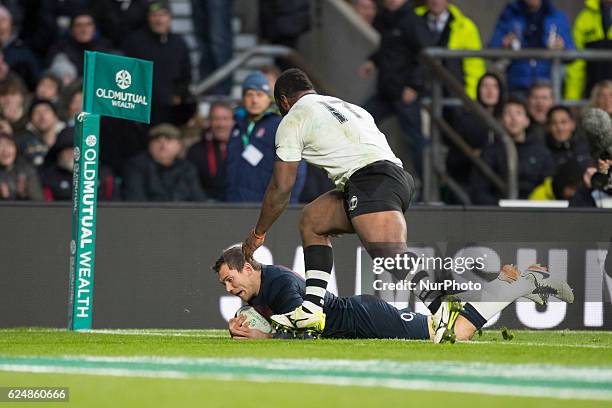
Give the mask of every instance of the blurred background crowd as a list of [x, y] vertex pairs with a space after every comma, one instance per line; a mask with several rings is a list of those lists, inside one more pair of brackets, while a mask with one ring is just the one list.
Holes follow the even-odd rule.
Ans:
[[[146, 125], [104, 117], [101, 126], [99, 200], [261, 202], [275, 161], [274, 136], [281, 119], [273, 98], [274, 81], [292, 62], [280, 58], [247, 73], [240, 81], [230, 77], [208, 90], [205, 105], [191, 93], [192, 85], [205, 79], [235, 56], [235, 6], [232, 0], [195, 0], [179, 2], [189, 6], [198, 53], [195, 60], [189, 42], [173, 29], [174, 2], [158, 0], [0, 0], [0, 200], [71, 200], [74, 121], [82, 106], [83, 51], [107, 52], [154, 61], [154, 70], [151, 125]], [[479, 27], [469, 18], [470, 10], [462, 10], [450, 0], [346, 0], [354, 16], [377, 31], [381, 39], [377, 48], [356, 70], [363, 80], [376, 76], [375, 90], [367, 100], [350, 102], [362, 104], [379, 123], [389, 116], [396, 116], [403, 161], [417, 177], [421, 178], [427, 137], [424, 133], [422, 103], [431, 94], [427, 69], [417, 56], [424, 47], [476, 50], [484, 48], [577, 50], [581, 49], [612, 49], [612, 0], [588, 0], [573, 21], [550, 0], [510, 0], [497, 18], [491, 38], [481, 38]], [[490, 113], [502, 126], [517, 147], [519, 198], [535, 200], [568, 200], [570, 205], [595, 207], [598, 194], [608, 194], [612, 191], [590, 185], [594, 173], [608, 174], [612, 161], [594, 157], [579, 121], [584, 108], [570, 102], [584, 100], [612, 115], [612, 62], [575, 60], [565, 65], [562, 96], [553, 89], [550, 60], [516, 59], [500, 68], [479, 58], [448, 59], [442, 63], [465, 88], [465, 93]], [[259, 41], [296, 48], [300, 37], [311, 29], [314, 0], [258, 0]], [[500, 177], [505, 177], [508, 165], [503, 143], [491, 128], [478, 119], [472, 111], [461, 105], [444, 108], [444, 117], [469, 146], [472, 154], [481, 159]], [[445, 169], [469, 196], [473, 204], [496, 205], [503, 194], [456, 145], [446, 139]], [[333, 186], [321, 170], [302, 164], [291, 202], [307, 203]], [[441, 201], [450, 204], [462, 203], [452, 190], [441, 189]], [[243, 154], [249, 145], [261, 153], [254, 159]]]

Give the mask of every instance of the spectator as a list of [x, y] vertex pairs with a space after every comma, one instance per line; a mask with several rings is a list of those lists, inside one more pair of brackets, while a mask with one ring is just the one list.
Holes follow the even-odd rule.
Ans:
[[[482, 46], [478, 27], [454, 5], [449, 4], [449, 0], [426, 0], [424, 5], [416, 8], [416, 14], [425, 18], [430, 33], [433, 38], [433, 45], [450, 49], [480, 50]], [[486, 69], [484, 60], [477, 58], [443, 60], [444, 65], [465, 85], [465, 91], [472, 99], [476, 99], [477, 94], [476, 90], [478, 81], [483, 75]]]
[[605, 111], [612, 116], [612, 80], [605, 80], [596, 84], [593, 88], [591, 92], [590, 99], [590, 106], [594, 107], [599, 108]]
[[209, 115], [210, 127], [202, 132], [201, 140], [193, 145], [189, 150], [187, 154], [187, 160], [194, 164], [198, 171], [201, 184], [203, 189], [208, 197], [219, 201], [223, 200], [225, 193], [226, 174], [225, 163], [227, 155], [227, 145], [234, 125], [233, 112], [231, 106], [224, 102], [214, 102], [211, 106]]
[[[522, 49], [528, 48], [575, 49], [568, 18], [564, 13], [554, 7], [551, 0], [512, 0], [502, 12], [498, 20], [489, 46], [493, 48]], [[513, 60], [508, 69], [507, 73], [509, 90], [516, 95], [523, 96], [534, 83], [541, 80], [551, 81], [551, 64], [550, 60], [524, 59]]]
[[14, 139], [10, 135], [0, 132], [0, 200], [42, 200], [43, 196], [37, 173], [29, 164], [17, 156], [17, 148]]
[[44, 162], [46, 155], [56, 142], [58, 133], [66, 126], [59, 118], [55, 107], [53, 103], [47, 100], [34, 100], [30, 106], [29, 115], [30, 120], [26, 127], [26, 131], [22, 134], [17, 136], [17, 142], [20, 154], [31, 164], [37, 167], [41, 166]]
[[571, 112], [567, 107], [561, 106], [555, 106], [549, 110], [547, 117], [548, 133], [546, 143], [551, 153], [556, 169], [565, 163], [572, 160], [582, 165], [586, 164], [591, 160], [589, 150], [588, 144], [585, 139], [576, 133], [576, 123]]
[[48, 72], [41, 76], [36, 86], [34, 95], [36, 99], [43, 99], [48, 100], [54, 103], [54, 104], [58, 102], [59, 98], [62, 88], [62, 83], [61, 79], [57, 77], [53, 74]]
[[553, 177], [546, 177], [543, 183], [536, 187], [529, 196], [529, 200], [534, 200], [538, 201], [545, 200], [571, 200], [574, 196], [582, 183], [583, 174], [583, 170], [579, 163], [571, 159], [560, 166]]
[[63, 91], [59, 102], [61, 118], [65, 121], [67, 126], [74, 127], [75, 125], [75, 116], [82, 111], [82, 86], [83, 84], [81, 80], [77, 80], [65, 87]]
[[[242, 101], [244, 110], [238, 110], [244, 114], [237, 115], [236, 122], [227, 149], [227, 171], [226, 200], [232, 202], [261, 202], [272, 175], [275, 159], [275, 136], [277, 128], [282, 118], [272, 103], [269, 84], [266, 77], [259, 70], [247, 76], [242, 86], [243, 96]], [[306, 168], [303, 162], [298, 171], [298, 177], [291, 196], [291, 202], [297, 203], [303, 186]]]
[[128, 56], [154, 61], [151, 124], [157, 124], [163, 122], [176, 122], [176, 113], [184, 108], [189, 99], [188, 86], [191, 80], [191, 65], [188, 47], [181, 35], [171, 33], [171, 23], [172, 19], [168, 1], [164, 0], [151, 2], [148, 9], [147, 26], [129, 36], [124, 44], [123, 49]]
[[51, 50], [49, 59], [50, 65], [57, 64], [56, 58], [60, 59], [65, 58], [75, 69], [79, 77], [83, 76], [84, 54], [85, 51], [92, 51], [107, 52], [111, 50], [111, 44], [107, 39], [96, 35], [96, 26], [95, 19], [93, 14], [83, 9], [76, 12], [71, 19], [69, 32], [67, 36], [59, 41]]
[[[610, 15], [612, 7], [612, 0], [584, 0], [585, 8], [579, 13], [574, 22], [573, 35], [577, 49], [612, 49], [612, 33], [610, 29], [612, 22]], [[566, 74], [565, 91], [565, 98], [572, 100], [580, 100], [590, 94], [595, 84], [603, 80], [612, 79], [612, 66], [609, 61], [593, 61], [587, 62], [579, 58], [568, 66]]]
[[128, 161], [124, 174], [124, 198], [129, 201], [202, 201], [207, 198], [201, 188], [196, 169], [190, 162], [179, 158], [182, 150], [181, 135], [179, 129], [169, 124], [159, 124], [151, 129], [149, 133], [150, 138], [148, 151], [141, 154]]
[[[68, 201], [72, 199], [72, 186], [74, 162], [74, 127], [67, 127], [60, 132], [56, 143], [51, 149], [45, 159], [45, 164], [42, 173], [42, 180], [44, 196], [46, 201]], [[108, 167], [101, 165], [99, 166], [98, 187], [98, 200], [112, 200], [114, 196], [114, 179], [112, 173]]]
[[406, 0], [384, 0], [384, 6], [374, 20], [374, 27], [382, 34], [378, 50], [360, 67], [360, 75], [366, 79], [378, 68], [377, 93], [365, 103], [364, 107], [378, 123], [393, 114], [397, 114], [406, 151], [410, 156], [410, 163], [419, 176], [422, 170], [422, 158], [425, 141], [421, 131], [421, 119], [419, 98], [425, 89], [426, 76], [417, 58], [419, 52], [424, 46], [432, 45], [425, 21], [416, 16], [411, 3]]
[[47, 57], [48, 52], [51, 46], [57, 38], [58, 32], [58, 3], [70, 3], [70, 1], [64, 0], [60, 1], [46, 0], [27, 0], [11, 1], [1, 1], [10, 11], [13, 18], [13, 24], [15, 33], [17, 33], [19, 38], [23, 40], [26, 46], [34, 52], [41, 67]]
[[376, 16], [377, 12], [377, 6], [374, 0], [350, 0], [350, 3], [355, 12], [369, 25], [372, 25]]
[[[551, 155], [545, 145], [538, 142], [531, 136], [527, 130], [529, 126], [529, 119], [525, 105], [520, 99], [511, 98], [505, 102], [502, 112], [501, 123], [515, 143], [518, 155], [518, 176], [519, 198], [526, 199], [536, 186], [542, 183], [544, 178], [553, 174], [553, 164]], [[475, 204], [496, 205], [502, 196], [498, 190], [475, 168], [472, 173], [471, 185], [472, 199]], [[507, 168], [506, 152], [502, 141], [497, 141], [483, 149], [482, 160], [489, 165], [494, 172], [502, 178], [506, 178]]]
[[[201, 54], [199, 65], [200, 80], [206, 78], [219, 68], [231, 60], [233, 55], [233, 34], [232, 30], [233, 0], [191, 0], [194, 32], [200, 48]], [[213, 89], [210, 93], [217, 94], [228, 95], [231, 90], [232, 80], [231, 76]]]
[[289, 2], [284, 0], [260, 0], [259, 5], [261, 37], [275, 44], [284, 45], [296, 49], [298, 37], [310, 29], [310, 5], [308, 0], [294, 0]]
[[0, 45], [4, 55], [4, 59], [12, 71], [16, 73], [22, 77], [26, 83], [29, 89], [34, 89], [39, 75], [39, 63], [33, 52], [26, 46], [22, 40], [18, 38], [13, 26], [13, 22], [12, 15], [6, 7], [0, 5]]
[[6, 78], [0, 82], [0, 115], [9, 122], [12, 127], [15, 134], [19, 134], [24, 131], [28, 120], [27, 110], [28, 98], [28, 93], [24, 83], [19, 76], [10, 73]]
[[[494, 142], [494, 133], [477, 115], [467, 108], [455, 110], [451, 123], [453, 127], [471, 147], [478, 156], [486, 146]], [[498, 75], [488, 71], [478, 82], [477, 93], [477, 102], [498, 120], [501, 114], [501, 109], [506, 97], [505, 85]], [[454, 143], [448, 143], [449, 149], [446, 162], [448, 174], [463, 187], [467, 189], [472, 169], [472, 163]]]
[[148, 0], [96, 0], [91, 2], [91, 8], [92, 12], [96, 17], [97, 25], [101, 34], [110, 40], [114, 48], [119, 48], [126, 37], [130, 34], [146, 26]]
[[275, 85], [276, 82], [281, 73], [280, 69], [275, 65], [267, 65], [263, 67], [262, 66], [261, 71], [266, 77], [270, 86], [272, 98], [273, 98]]
[[[296, 49], [299, 37], [310, 29], [310, 0], [259, 0], [259, 24], [261, 37], [270, 43], [282, 45]], [[288, 62], [283, 59], [277, 59], [276, 63], [284, 70], [292, 67]]]
[[549, 82], [535, 82], [529, 89], [527, 100], [527, 104], [528, 114], [530, 118], [530, 131], [535, 138], [540, 142], [544, 142], [545, 140], [547, 129], [547, 116], [549, 111], [555, 103], [552, 87]]

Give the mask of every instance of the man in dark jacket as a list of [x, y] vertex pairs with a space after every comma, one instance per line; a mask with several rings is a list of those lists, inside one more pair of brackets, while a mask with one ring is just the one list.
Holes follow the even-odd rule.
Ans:
[[154, 62], [151, 124], [157, 124], [163, 122], [175, 122], [176, 110], [182, 109], [188, 98], [188, 86], [191, 80], [191, 65], [189, 51], [184, 39], [179, 35], [171, 33], [171, 16], [168, 2], [164, 0], [150, 2], [148, 10], [148, 26], [134, 33], [127, 38], [123, 46], [124, 53], [129, 56], [149, 60]]
[[[266, 190], [272, 175], [276, 156], [275, 141], [276, 131], [282, 119], [271, 99], [271, 89], [267, 79], [263, 73], [256, 71], [248, 76], [243, 83], [243, 108], [237, 110], [236, 123], [228, 144], [227, 159], [227, 167], [226, 200], [232, 202], [262, 202]], [[291, 197], [291, 202], [297, 203], [304, 184], [306, 167], [304, 162], [299, 168], [296, 182]]]
[[129, 201], [204, 201], [206, 197], [201, 188], [195, 167], [189, 162], [179, 158], [182, 148], [180, 131], [175, 127], [169, 124], [161, 124], [152, 128], [149, 133], [150, 139], [148, 152], [138, 155], [128, 162], [124, 174], [124, 198]]
[[78, 10], [71, 19], [69, 35], [60, 41], [50, 50], [48, 62], [52, 65], [54, 60], [58, 55], [63, 54], [76, 69], [79, 77], [83, 75], [84, 61], [84, 51], [92, 51], [107, 52], [111, 50], [111, 43], [106, 39], [96, 34], [96, 24], [93, 14], [85, 10]]
[[90, 3], [92, 11], [96, 16], [99, 29], [103, 35], [111, 40], [114, 47], [119, 47], [124, 39], [130, 34], [146, 26], [146, 20], [148, 4], [148, 0], [133, 0], [127, 1], [105, 0], [97, 0]]
[[223, 200], [225, 194], [227, 146], [234, 124], [233, 113], [231, 106], [224, 102], [218, 101], [211, 104], [209, 117], [210, 127], [202, 132], [202, 139], [191, 147], [187, 154], [187, 159], [196, 166], [199, 174], [202, 187], [206, 194], [211, 198], [218, 200]]
[[282, 0], [260, 0], [259, 5], [259, 13], [261, 32], [261, 37], [273, 43], [284, 45], [294, 48], [300, 35], [307, 31], [310, 27], [310, 4], [309, 0], [294, 0], [290, 1]]
[[[503, 106], [501, 122], [505, 129], [514, 140], [518, 156], [518, 173], [519, 199], [526, 199], [535, 187], [541, 184], [546, 177], [551, 176], [554, 172], [554, 167], [551, 155], [546, 146], [533, 138], [527, 131], [529, 124], [529, 120], [526, 107], [522, 101], [511, 97]], [[474, 204], [489, 205], [497, 205], [499, 199], [504, 197], [478, 169], [473, 169], [471, 181], [471, 196]], [[501, 177], [505, 179], [507, 172], [507, 162], [505, 148], [500, 140], [484, 148], [481, 158]]]
[[359, 68], [362, 77], [368, 77], [378, 68], [377, 93], [363, 105], [378, 123], [391, 114], [397, 114], [402, 131], [402, 138], [411, 157], [415, 169], [419, 175], [422, 167], [422, 155], [425, 142], [421, 130], [420, 109], [418, 99], [425, 87], [425, 75], [418, 62], [418, 54], [423, 47], [433, 43], [424, 20], [415, 15], [411, 2], [406, 0], [386, 0], [383, 7], [375, 19], [374, 26], [381, 34], [380, 48]]

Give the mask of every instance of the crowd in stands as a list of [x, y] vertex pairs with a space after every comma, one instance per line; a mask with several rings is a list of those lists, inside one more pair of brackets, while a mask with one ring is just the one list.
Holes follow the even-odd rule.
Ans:
[[[467, 15], [449, 0], [408, 1], [404, 0], [350, 0], [351, 7], [381, 35], [380, 46], [359, 69], [365, 79], [377, 71], [377, 92], [365, 105], [378, 122], [391, 113], [397, 114], [404, 144], [417, 175], [421, 166], [426, 141], [421, 132], [421, 105], [425, 97], [431, 96], [428, 68], [417, 57], [419, 51], [426, 47], [441, 47], [450, 49], [475, 50], [483, 48], [483, 42], [488, 48], [573, 50], [578, 49], [612, 49], [612, 0], [586, 0], [573, 25], [565, 13], [555, 7], [552, 0], [509, 0], [499, 16], [492, 35], [488, 42], [482, 40], [478, 28]], [[465, 94], [475, 100], [499, 122], [515, 144], [518, 156], [518, 180], [519, 198], [569, 200], [571, 205], [595, 206], [588, 176], [596, 172], [607, 173], [611, 162], [591, 157], [587, 138], [579, 125], [582, 110], [557, 100], [552, 85], [552, 65], [550, 60], [512, 59], [502, 71], [495, 65], [487, 67], [484, 60], [478, 58], [450, 59], [442, 60], [443, 65], [464, 87]], [[472, 155], [482, 160], [501, 180], [505, 179], [508, 169], [506, 149], [500, 137], [469, 108], [446, 108], [443, 116], [470, 147]], [[567, 65], [564, 86], [564, 101], [590, 99], [590, 107], [598, 107], [611, 114], [609, 89], [612, 84], [612, 66], [610, 62], [588, 62], [576, 60]], [[445, 138], [447, 150], [446, 167], [448, 174], [467, 194], [472, 204], [495, 205], [506, 193], [466, 156], [456, 144]], [[461, 198], [452, 190], [443, 189], [443, 200], [448, 203], [462, 203]]]
[[[261, 202], [275, 162], [274, 137], [281, 118], [273, 99], [274, 82], [288, 61], [253, 72], [241, 83], [241, 100], [236, 104], [227, 101], [233, 83], [228, 79], [209, 92], [221, 97], [210, 105], [206, 119], [202, 117], [188, 86], [194, 82], [189, 48], [183, 36], [172, 32], [172, 13], [168, 0], [54, 0], [0, 1], [0, 200], [71, 200], [75, 116], [81, 111], [84, 50], [107, 52], [154, 61], [151, 125], [103, 117], [101, 128], [99, 200], [166, 201]], [[347, 0], [359, 16], [381, 34], [380, 46], [358, 70], [364, 79], [377, 74], [376, 94], [362, 103], [378, 123], [390, 115], [398, 116], [404, 150], [409, 153], [407, 165], [417, 178], [421, 176], [426, 139], [422, 131], [422, 101], [431, 93], [429, 72], [417, 56], [423, 47], [476, 50], [484, 48], [612, 49], [612, 0], [588, 0], [573, 23], [549, 0], [510, 0], [498, 18], [491, 38], [483, 42], [476, 24], [450, 0]], [[591, 158], [588, 142], [580, 128], [580, 109], [560, 104], [551, 86], [551, 62], [537, 59], [512, 60], [502, 72], [479, 58], [445, 59], [442, 64], [465, 86], [465, 93], [497, 119], [518, 148], [519, 196], [524, 199], [567, 199], [574, 205], [595, 206], [589, 182], [591, 174], [607, 172], [611, 163]], [[191, 0], [194, 33], [200, 50], [199, 78], [205, 78], [232, 58], [232, 0]], [[259, 0], [261, 40], [295, 47], [300, 36], [310, 28], [310, 1]], [[469, 146], [473, 155], [482, 160], [503, 180], [508, 168], [505, 148], [499, 137], [468, 108], [445, 108], [445, 118]], [[590, 104], [612, 114], [612, 64], [577, 60], [567, 65], [563, 91], [566, 100], [590, 99]], [[443, 139], [447, 148], [446, 169], [474, 204], [495, 205], [505, 195], [451, 140]], [[321, 170], [302, 164], [291, 202], [308, 202], [333, 186]], [[460, 203], [452, 191], [443, 191], [444, 202]]]

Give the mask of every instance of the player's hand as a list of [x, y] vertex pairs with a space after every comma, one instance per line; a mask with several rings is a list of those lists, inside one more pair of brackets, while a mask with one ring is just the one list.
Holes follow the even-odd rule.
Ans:
[[246, 315], [240, 315], [239, 317], [233, 318], [229, 320], [229, 330], [232, 338], [237, 339], [265, 339], [273, 337], [271, 334], [267, 334], [257, 329], [250, 328], [247, 319]]
[[418, 93], [413, 89], [409, 87], [405, 87], [402, 94], [402, 99], [403, 103], [408, 104], [412, 103], [413, 102], [417, 99], [418, 95]]
[[265, 238], [265, 234], [258, 236], [255, 232], [255, 227], [249, 233], [242, 245], [242, 251], [247, 262], [251, 262], [253, 259], [253, 255], [256, 250], [264, 243]]
[[376, 68], [374, 63], [370, 60], [368, 60], [360, 66], [359, 70], [359, 74], [361, 78], [366, 79], [370, 77], [372, 75]]
[[248, 325], [247, 318], [244, 314], [234, 318], [229, 319], [229, 329], [230, 335], [234, 338], [246, 338], [250, 335]]

